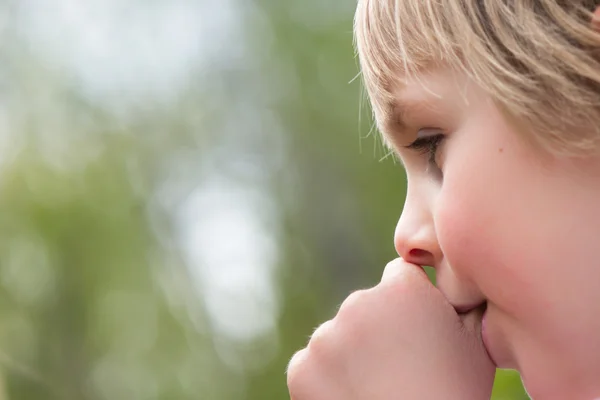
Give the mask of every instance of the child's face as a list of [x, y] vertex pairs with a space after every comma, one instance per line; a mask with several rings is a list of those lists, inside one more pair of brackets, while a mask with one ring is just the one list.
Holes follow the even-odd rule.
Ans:
[[[419, 82], [412, 82], [397, 91], [398, 111], [404, 109], [404, 124], [392, 119], [383, 125], [405, 165], [408, 178], [408, 193], [405, 207], [395, 234], [395, 245], [400, 255], [409, 262], [436, 267], [438, 287], [457, 309], [487, 303], [483, 331], [484, 340], [491, 356], [499, 367], [519, 369], [530, 393], [537, 398], [574, 398], [573, 388], [579, 388], [579, 395], [594, 397], [592, 385], [597, 385], [600, 369], [600, 157], [572, 159], [543, 155], [529, 147], [508, 124], [488, 96], [461, 74], [438, 70], [420, 76]], [[442, 133], [446, 136], [439, 146], [435, 160], [440, 169], [429, 161], [430, 153], [403, 147], [415, 139], [421, 129], [424, 136]]]

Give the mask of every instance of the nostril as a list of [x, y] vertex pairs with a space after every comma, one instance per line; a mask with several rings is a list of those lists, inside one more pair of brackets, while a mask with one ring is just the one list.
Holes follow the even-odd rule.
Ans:
[[424, 250], [418, 249], [414, 249], [410, 250], [409, 254], [411, 257], [412, 258], [420, 259], [428, 256], [428, 252]]

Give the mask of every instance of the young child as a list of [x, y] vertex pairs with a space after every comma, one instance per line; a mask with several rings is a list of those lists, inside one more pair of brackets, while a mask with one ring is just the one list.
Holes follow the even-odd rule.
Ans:
[[[354, 293], [343, 303], [336, 317], [317, 328], [307, 347], [294, 356], [288, 368], [288, 386], [293, 400], [490, 399], [495, 368], [517, 369], [534, 400], [589, 400], [600, 398], [600, 12], [600, 0], [359, 0], [355, 24], [356, 43], [364, 81], [377, 123], [386, 141], [405, 165], [409, 194], [393, 240], [400, 258], [389, 263], [378, 286]], [[437, 289], [428, 280], [421, 266], [436, 268]]]

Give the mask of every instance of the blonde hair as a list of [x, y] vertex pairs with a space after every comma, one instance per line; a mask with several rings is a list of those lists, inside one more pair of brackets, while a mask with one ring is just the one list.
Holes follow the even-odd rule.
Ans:
[[526, 136], [549, 150], [570, 153], [596, 149], [600, 138], [600, 33], [592, 28], [592, 14], [600, 1], [596, 0], [359, 0], [355, 20], [355, 41], [365, 88], [370, 99], [375, 119], [381, 129], [385, 120], [391, 117], [395, 87], [402, 83], [402, 79], [416, 76], [428, 67], [438, 65], [463, 71], [489, 94], [503, 113], [527, 132]]

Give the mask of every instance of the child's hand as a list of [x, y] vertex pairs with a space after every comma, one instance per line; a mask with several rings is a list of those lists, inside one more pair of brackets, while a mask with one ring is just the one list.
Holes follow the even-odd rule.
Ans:
[[386, 266], [381, 283], [373, 288], [356, 292], [345, 300], [335, 318], [320, 326], [313, 335], [307, 347], [294, 356], [288, 368], [288, 387], [293, 400], [408, 400], [412, 399], [453, 400], [490, 400], [495, 370], [481, 342], [476, 315], [469, 315], [463, 322], [440, 291], [432, 285], [421, 267], [397, 259]]

